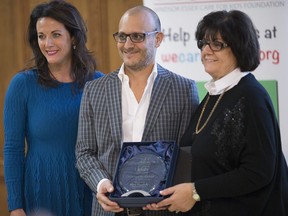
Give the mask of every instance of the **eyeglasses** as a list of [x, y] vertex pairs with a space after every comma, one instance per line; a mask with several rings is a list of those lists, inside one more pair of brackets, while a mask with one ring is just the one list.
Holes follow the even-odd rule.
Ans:
[[146, 36], [151, 35], [159, 32], [157, 31], [153, 31], [151, 32], [139, 33], [135, 33], [127, 34], [119, 32], [114, 33], [113, 36], [116, 42], [123, 43], [125, 43], [127, 41], [127, 37], [129, 37], [132, 42], [135, 43], [139, 43], [144, 41]]
[[208, 41], [204, 39], [203, 40], [199, 40], [197, 41], [197, 45], [200, 50], [203, 50], [204, 46], [209, 45], [210, 49], [214, 51], [219, 51], [223, 49], [224, 48], [228, 47], [229, 45], [225, 43], [218, 41]]

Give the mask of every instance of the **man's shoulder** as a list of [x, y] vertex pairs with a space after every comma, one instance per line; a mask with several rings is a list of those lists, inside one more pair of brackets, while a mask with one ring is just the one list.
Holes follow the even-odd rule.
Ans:
[[190, 83], [195, 81], [187, 77], [185, 77], [175, 72], [165, 68], [158, 64], [157, 66], [158, 72], [159, 75], [162, 76], [160, 75], [165, 75], [173, 79], [178, 80], [182, 82], [188, 82]]
[[111, 72], [103, 76], [101, 76], [98, 78], [90, 81], [85, 84], [90, 87], [96, 86], [95, 87], [100, 85], [104, 85], [109, 81], [117, 80], [118, 76], [117, 77], [118, 71], [114, 71], [112, 72]]

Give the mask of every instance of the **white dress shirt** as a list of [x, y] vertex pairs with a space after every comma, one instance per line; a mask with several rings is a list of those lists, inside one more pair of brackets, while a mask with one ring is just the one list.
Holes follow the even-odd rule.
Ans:
[[243, 77], [250, 73], [248, 72], [241, 72], [239, 68], [236, 68], [236, 69], [229, 73], [223, 77], [215, 81], [213, 80], [211, 80], [204, 85], [204, 86], [209, 93], [209, 95], [218, 95], [232, 88], [236, 85], [238, 84], [242, 77]]
[[153, 68], [152, 72], [148, 78], [146, 86], [141, 99], [139, 103], [138, 103], [134, 94], [130, 87], [129, 82], [129, 78], [124, 72], [124, 66], [122, 65], [119, 72], [118, 76], [122, 83], [122, 130], [123, 134], [122, 141], [125, 142], [137, 142], [141, 141], [144, 130], [146, 116], [148, 109], [150, 101], [152, 90], [157, 73], [157, 68], [156, 63]]

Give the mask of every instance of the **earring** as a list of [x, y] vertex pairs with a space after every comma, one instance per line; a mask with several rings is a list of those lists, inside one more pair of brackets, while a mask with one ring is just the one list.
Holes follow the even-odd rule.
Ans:
[[74, 51], [76, 49], [76, 45], [73, 45], [72, 49], [73, 47]]

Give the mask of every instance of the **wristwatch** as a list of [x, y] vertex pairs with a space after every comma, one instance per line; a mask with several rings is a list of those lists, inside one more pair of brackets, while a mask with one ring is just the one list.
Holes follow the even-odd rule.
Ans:
[[195, 185], [193, 182], [192, 196], [192, 197], [196, 202], [200, 201], [200, 197], [196, 190]]

